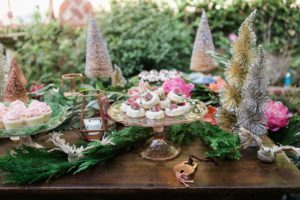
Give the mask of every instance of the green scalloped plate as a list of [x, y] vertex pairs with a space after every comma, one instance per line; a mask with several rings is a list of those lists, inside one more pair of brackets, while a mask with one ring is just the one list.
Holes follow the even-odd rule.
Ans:
[[32, 127], [27, 127], [16, 129], [9, 130], [1, 129], [0, 130], [0, 137], [18, 137], [34, 135], [50, 131], [56, 128], [62, 124], [67, 118], [67, 112], [66, 108], [58, 104], [52, 103], [48, 103], [52, 110], [52, 115], [50, 119], [47, 123], [38, 126]]

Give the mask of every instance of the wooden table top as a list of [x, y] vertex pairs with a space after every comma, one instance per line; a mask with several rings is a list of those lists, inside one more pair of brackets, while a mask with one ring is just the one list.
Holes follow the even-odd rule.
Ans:
[[[182, 147], [182, 152], [179, 157], [174, 160], [165, 162], [155, 162], [142, 159], [139, 155], [139, 149], [123, 154], [104, 164], [95, 167], [77, 175], [70, 175], [53, 180], [46, 184], [41, 184], [25, 186], [6, 185], [0, 184], [0, 194], [7, 193], [43, 193], [43, 192], [60, 194], [67, 193], [77, 194], [78, 193], [110, 194], [145, 193], [161, 192], [168, 193], [195, 193], [234, 192], [234, 193], [241, 192], [251, 193], [268, 192], [273, 193], [300, 192], [300, 172], [293, 164], [289, 162], [284, 154], [279, 154], [275, 163], [271, 164], [266, 164], [259, 161], [256, 157], [256, 152], [254, 148], [247, 149], [242, 151], [242, 158], [237, 161], [223, 161], [216, 165], [210, 163], [198, 162], [198, 167], [194, 177], [194, 184], [190, 184], [190, 188], [185, 188], [182, 184], [178, 182], [173, 173], [172, 168], [177, 163], [187, 160], [189, 154], [200, 156], [206, 151], [206, 148], [199, 139], [190, 145]], [[11, 144], [8, 140], [0, 141], [0, 154], [4, 154], [4, 149], [7, 149]], [[78, 136], [72, 133], [68, 133], [66, 137], [68, 141], [73, 140]], [[45, 135], [37, 138], [36, 142], [42, 143], [49, 137]], [[271, 140], [266, 137], [263, 142], [271, 144]]]

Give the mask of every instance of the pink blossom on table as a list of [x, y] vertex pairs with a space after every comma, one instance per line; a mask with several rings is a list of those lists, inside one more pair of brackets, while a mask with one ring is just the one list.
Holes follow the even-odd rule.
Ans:
[[46, 86], [44, 85], [46, 84], [39, 84], [36, 82], [34, 82], [30, 87], [29, 92], [30, 90], [30, 93], [38, 92], [39, 91]]
[[190, 94], [193, 88], [194, 88], [194, 84], [190, 83], [186, 84], [184, 80], [182, 78], [176, 77], [175, 78], [165, 81], [162, 86], [165, 93], [170, 93], [168, 92], [175, 90], [173, 89], [179, 88], [181, 92], [182, 93], [188, 97], [190, 97]]
[[272, 131], [276, 131], [283, 127], [287, 126], [289, 122], [289, 118], [293, 115], [289, 112], [288, 108], [281, 102], [279, 101], [270, 101], [266, 103], [264, 112], [267, 120], [267, 124], [268, 128]]
[[230, 41], [231, 42], [235, 42], [238, 37], [235, 33], [230, 33], [228, 36], [228, 38]]

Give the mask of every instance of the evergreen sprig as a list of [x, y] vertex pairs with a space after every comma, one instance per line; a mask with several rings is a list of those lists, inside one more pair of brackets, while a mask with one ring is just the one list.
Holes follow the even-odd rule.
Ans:
[[112, 132], [111, 139], [114, 145], [103, 145], [100, 143], [91, 143], [87, 144], [96, 146], [87, 152], [84, 158], [73, 162], [68, 162], [67, 157], [65, 154], [59, 151], [54, 151], [50, 152], [46, 149], [38, 149], [26, 146], [22, 146], [1, 157], [0, 158], [0, 169], [4, 171], [5, 183], [16, 184], [29, 184], [42, 181], [47, 181], [53, 178], [57, 178], [67, 174], [74, 174], [78, 173], [114, 157], [115, 155], [128, 149], [149, 138], [151, 130], [149, 129], [137, 127], [129, 127], [113, 133]]
[[169, 139], [175, 143], [180, 144], [186, 144], [196, 138], [200, 138], [204, 140], [205, 145], [209, 146], [210, 150], [204, 154], [207, 157], [213, 157], [223, 159], [239, 159], [240, 155], [239, 149], [240, 145], [239, 137], [229, 132], [223, 130], [206, 122], [198, 121], [190, 124], [184, 124], [172, 126], [169, 129], [168, 135]]

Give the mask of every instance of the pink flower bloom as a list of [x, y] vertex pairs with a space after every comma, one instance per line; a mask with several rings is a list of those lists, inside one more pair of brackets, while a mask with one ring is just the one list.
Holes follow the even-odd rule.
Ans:
[[45, 87], [45, 85], [43, 84], [39, 84], [36, 82], [34, 82], [30, 87], [30, 93], [32, 93], [40, 91], [41, 89]]
[[181, 92], [182, 93], [188, 97], [190, 97], [190, 94], [193, 88], [194, 88], [194, 84], [190, 83], [186, 84], [184, 80], [182, 78], [176, 77], [170, 80], [166, 80], [163, 84], [162, 86], [165, 93], [169, 93], [169, 92], [174, 90], [175, 88], [179, 88]]
[[264, 112], [266, 117], [267, 121], [268, 128], [272, 131], [276, 131], [283, 127], [287, 126], [289, 122], [289, 118], [293, 115], [289, 112], [288, 108], [281, 102], [279, 101], [270, 101], [266, 103]]
[[228, 36], [228, 38], [230, 41], [231, 42], [235, 42], [235, 40], [239, 37], [234, 33], [230, 33]]

